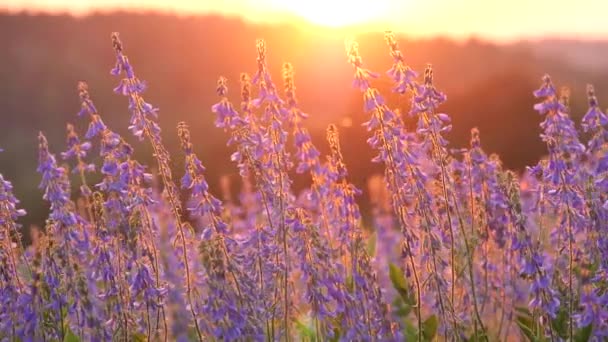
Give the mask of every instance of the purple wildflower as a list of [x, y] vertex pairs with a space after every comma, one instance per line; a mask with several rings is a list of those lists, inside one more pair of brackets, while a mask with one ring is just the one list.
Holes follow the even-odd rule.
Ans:
[[548, 162], [541, 165], [542, 179], [545, 184], [546, 195], [552, 208], [557, 212], [558, 221], [551, 233], [552, 242], [560, 249], [565, 249], [567, 253], [557, 253], [555, 262], [557, 271], [567, 285], [567, 291], [569, 322], [569, 337], [573, 335], [574, 324], [573, 320], [576, 309], [574, 305], [575, 292], [574, 261], [584, 256], [576, 240], [578, 233], [583, 231], [587, 225], [584, 210], [584, 201], [578, 181], [579, 173], [575, 166], [584, 151], [584, 146], [578, 141], [578, 134], [568, 114], [569, 91], [565, 89], [559, 98], [550, 77], [545, 74], [541, 88], [534, 92], [534, 96], [544, 98], [542, 102], [533, 106], [541, 115], [545, 115], [545, 119], [540, 125], [543, 130], [541, 138], [547, 145], [549, 152]]
[[[200, 251], [210, 260], [206, 263], [207, 283], [209, 290], [209, 298], [203, 305], [204, 310], [211, 321], [217, 322], [216, 327], [212, 329], [212, 334], [219, 339], [233, 339], [239, 336], [258, 336], [262, 333], [258, 329], [259, 325], [252, 325], [252, 320], [254, 313], [250, 311], [255, 303], [255, 295], [251, 287], [253, 280], [246, 278], [247, 274], [236, 264], [234, 257], [239, 258], [239, 245], [235, 240], [228, 236], [228, 225], [222, 218], [223, 209], [221, 202], [208, 191], [209, 187], [204, 176], [204, 166], [194, 153], [190, 138], [190, 133], [185, 123], [181, 122], [178, 126], [178, 134], [185, 157], [185, 174], [182, 180], [182, 188], [190, 191], [190, 202], [194, 205], [188, 208], [192, 216], [202, 218], [206, 223], [202, 231]], [[225, 315], [231, 319], [226, 322], [222, 319]]]
[[173, 180], [170, 165], [170, 156], [163, 143], [160, 133], [161, 129], [155, 120], [158, 116], [158, 109], [143, 100], [142, 94], [145, 89], [145, 83], [137, 78], [127, 56], [123, 52], [123, 45], [118, 35], [115, 31], [112, 35], [112, 43], [117, 59], [115, 67], [111, 73], [116, 76], [124, 74], [125, 78], [121, 79], [118, 86], [113, 90], [117, 93], [128, 97], [131, 116], [129, 128], [135, 136], [142, 140], [147, 139], [153, 148], [159, 171], [162, 177], [165, 193], [169, 203], [177, 229], [176, 241], [180, 242], [181, 256], [185, 273], [186, 297], [197, 335], [199, 340], [204, 340], [199, 326], [197, 314], [194, 309], [194, 300], [192, 296], [192, 276], [190, 272], [190, 266], [187, 256], [187, 245], [185, 227], [180, 214], [182, 209], [177, 187]]
[[23, 312], [19, 306], [20, 296], [28, 296], [26, 284], [19, 269], [24, 262], [29, 268], [29, 264], [22, 250], [17, 249], [21, 244], [21, 235], [19, 231], [20, 225], [15, 221], [20, 217], [25, 215], [25, 210], [17, 208], [19, 202], [12, 192], [12, 184], [8, 181], [0, 174], [0, 331], [4, 332], [8, 338], [16, 339], [19, 335], [19, 330], [21, 330], [21, 321], [19, 317]]

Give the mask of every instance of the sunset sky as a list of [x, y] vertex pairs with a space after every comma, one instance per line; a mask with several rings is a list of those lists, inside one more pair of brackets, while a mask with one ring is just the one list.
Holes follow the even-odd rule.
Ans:
[[608, 39], [608, 1], [604, 0], [462, 0], [240, 0], [130, 0], [0, 0], [0, 9], [15, 11], [26, 9], [67, 12], [83, 15], [93, 10], [132, 9], [149, 9], [164, 10], [184, 14], [214, 13], [231, 15], [258, 22], [273, 22], [290, 21], [297, 18], [322, 26], [337, 27], [356, 25], [406, 32], [412, 35], [425, 36], [441, 34], [461, 38], [473, 35], [486, 38], [507, 39], [532, 38], [549, 36], [557, 37], [597, 39]]

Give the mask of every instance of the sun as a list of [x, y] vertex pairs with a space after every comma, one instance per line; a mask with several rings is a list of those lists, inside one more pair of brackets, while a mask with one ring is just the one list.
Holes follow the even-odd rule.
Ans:
[[355, 25], [361, 25], [381, 21], [390, 14], [390, 0], [285, 0], [280, 3], [286, 10], [314, 24], [331, 27], [341, 27]]

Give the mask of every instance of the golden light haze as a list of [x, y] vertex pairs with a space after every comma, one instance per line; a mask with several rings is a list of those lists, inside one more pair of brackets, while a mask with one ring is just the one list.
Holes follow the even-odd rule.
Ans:
[[608, 39], [608, 0], [580, 0], [576, 1], [556, 0], [339, 0], [221, 0], [214, 1], [196, 0], [133, 0], [129, 1], [113, 0], [0, 0], [0, 9], [14, 11], [26, 9], [59, 12], [69, 12], [80, 15], [95, 11], [105, 11], [117, 9], [131, 10], [136, 9], [159, 10], [182, 14], [206, 14], [210, 13], [237, 16], [249, 21], [270, 23], [303, 20], [319, 26], [340, 27], [353, 25], [405, 32], [414, 36], [446, 35], [457, 38], [476, 36], [492, 39], [510, 39], [548, 37], [557, 37], [587, 39]]

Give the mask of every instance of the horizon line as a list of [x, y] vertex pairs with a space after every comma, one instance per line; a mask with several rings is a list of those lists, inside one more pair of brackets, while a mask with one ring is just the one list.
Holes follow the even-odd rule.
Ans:
[[534, 43], [546, 41], [581, 42], [589, 43], [598, 42], [608, 42], [608, 35], [599, 34], [561, 33], [515, 34], [511, 35], [491, 34], [485, 34], [480, 32], [456, 34], [448, 32], [434, 32], [429, 34], [403, 29], [393, 28], [389, 30], [383, 29], [380, 21], [363, 24], [348, 25], [343, 27], [330, 27], [316, 24], [294, 14], [284, 13], [281, 18], [272, 20], [264, 19], [252, 19], [244, 17], [236, 13], [223, 13], [219, 11], [190, 11], [175, 9], [166, 9], [150, 7], [138, 7], [134, 6], [124, 7], [117, 6], [105, 8], [93, 8], [75, 11], [64, 8], [53, 9], [45, 8], [16, 8], [0, 7], [0, 16], [15, 16], [19, 15], [40, 16], [66, 16], [78, 19], [88, 18], [97, 16], [128, 15], [140, 16], [153, 15], [181, 18], [208, 18], [213, 17], [239, 21], [251, 25], [259, 25], [271, 27], [285, 25], [295, 27], [312, 28], [316, 30], [337, 33], [343, 32], [358, 33], [382, 33], [390, 30], [411, 39], [421, 40], [446, 39], [457, 42], [478, 41], [502, 45], [522, 43]]

